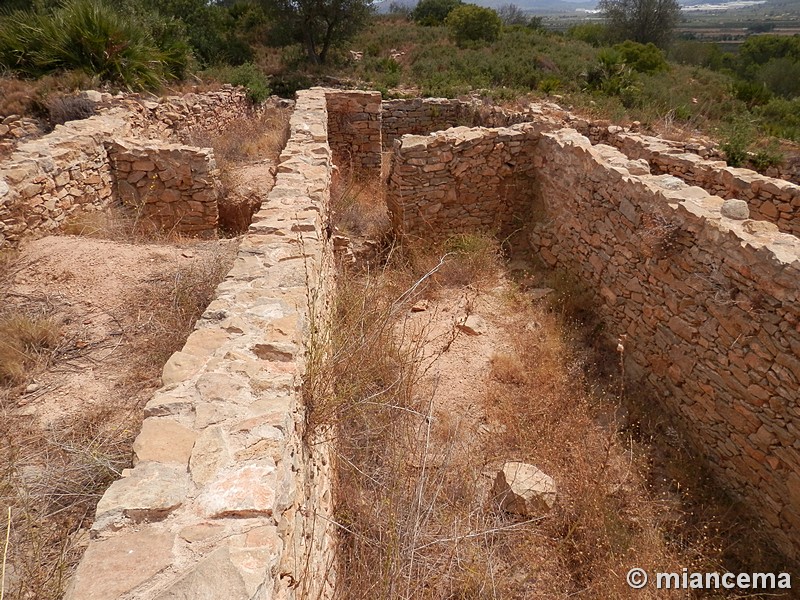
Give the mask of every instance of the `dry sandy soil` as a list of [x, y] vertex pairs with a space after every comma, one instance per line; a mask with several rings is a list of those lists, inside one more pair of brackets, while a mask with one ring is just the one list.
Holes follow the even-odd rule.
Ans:
[[163, 244], [131, 244], [72, 236], [53, 236], [33, 241], [26, 246], [17, 260], [5, 291], [7, 305], [47, 315], [61, 326], [61, 337], [48, 368], [34, 376], [23, 395], [16, 400], [16, 414], [33, 416], [45, 425], [95, 404], [109, 404], [132, 409], [140, 405], [158, 384], [158, 372], [146, 366], [153, 362], [148, 353], [164, 353], [164, 348], [147, 348], [146, 343], [159, 335], [159, 322], [170, 309], [171, 296], [190, 278], [205, 276], [215, 263], [230, 262], [237, 243], [233, 240], [197, 242], [175, 246]]

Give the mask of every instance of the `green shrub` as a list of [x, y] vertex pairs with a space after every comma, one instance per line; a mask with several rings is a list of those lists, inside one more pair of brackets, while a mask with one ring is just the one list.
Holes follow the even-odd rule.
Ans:
[[121, 14], [101, 0], [68, 0], [51, 13], [16, 12], [3, 17], [0, 29], [0, 66], [25, 77], [35, 77], [64, 70], [81, 70], [104, 81], [120, 84], [132, 89], [157, 88], [166, 80], [177, 76], [170, 68], [186, 64], [188, 57], [174, 46], [174, 54], [165, 53], [157, 45], [153, 37], [146, 27], [132, 17]]
[[764, 83], [749, 81], [739, 80], [733, 83], [733, 92], [735, 97], [745, 103], [750, 108], [760, 105], [766, 104], [773, 95]]
[[255, 104], [261, 103], [269, 97], [272, 92], [268, 78], [258, 67], [251, 63], [247, 63], [234, 67], [228, 66], [215, 68], [207, 71], [221, 81], [246, 88], [248, 99]]
[[793, 140], [800, 141], [800, 98], [789, 100], [781, 98], [772, 98], [768, 103], [754, 110], [762, 129], [768, 134]]
[[629, 40], [612, 47], [621, 57], [624, 63], [637, 72], [650, 74], [668, 70], [669, 66], [662, 51], [652, 43], [643, 44]]
[[762, 172], [766, 171], [768, 168], [780, 166], [785, 160], [785, 155], [781, 150], [777, 140], [773, 139], [769, 143], [756, 149], [750, 159], [750, 161], [755, 170]]
[[730, 124], [723, 128], [722, 133], [722, 142], [720, 146], [725, 156], [727, 162], [730, 166], [737, 167], [743, 166], [747, 162], [748, 156], [748, 150], [754, 139], [754, 129], [752, 124], [746, 117], [740, 116], [734, 119]]
[[446, 18], [446, 23], [455, 41], [460, 45], [471, 42], [493, 42], [498, 38], [502, 25], [500, 18], [494, 10], [476, 5], [468, 4], [459, 7], [451, 11]]
[[463, 4], [462, 0], [420, 0], [414, 9], [411, 14], [412, 19], [420, 25], [429, 26], [439, 26], [444, 24], [445, 20], [451, 11]]

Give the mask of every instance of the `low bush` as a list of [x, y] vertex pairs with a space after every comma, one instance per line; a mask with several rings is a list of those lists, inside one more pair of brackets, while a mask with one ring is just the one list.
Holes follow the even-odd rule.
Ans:
[[49, 122], [52, 128], [70, 121], [85, 119], [95, 114], [95, 107], [94, 103], [83, 97], [77, 96], [58, 96], [48, 100], [46, 106], [49, 117]]
[[463, 4], [462, 0], [420, 0], [414, 9], [411, 13], [411, 18], [420, 25], [427, 26], [439, 26], [444, 24], [445, 20], [451, 11]]
[[614, 50], [619, 54], [623, 62], [637, 72], [650, 74], [668, 70], [669, 66], [662, 51], [658, 47], [651, 43], [645, 44], [638, 43], [627, 39], [625, 42], [613, 46]]
[[149, 30], [134, 18], [120, 13], [102, 0], [68, 0], [51, 12], [18, 11], [4, 16], [0, 28], [0, 66], [14, 73], [27, 77], [37, 77], [49, 73], [72, 69], [81, 70], [100, 79], [134, 89], [153, 89], [159, 87], [165, 80], [179, 76], [185, 63], [179, 48], [173, 47], [169, 53], [159, 48]]

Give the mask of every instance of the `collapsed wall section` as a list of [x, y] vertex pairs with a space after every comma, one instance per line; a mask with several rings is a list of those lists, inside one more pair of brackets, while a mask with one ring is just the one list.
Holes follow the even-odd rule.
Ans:
[[335, 577], [333, 538], [331, 529], [330, 452], [326, 442], [308, 443], [301, 385], [308, 370], [308, 354], [323, 344], [334, 276], [331, 247], [326, 231], [333, 164], [327, 140], [327, 119], [325, 91], [300, 91], [290, 123], [291, 137], [281, 156], [276, 182], [242, 242], [234, 266], [181, 351], [174, 354], [164, 367], [163, 386], [146, 406], [144, 424], [134, 446], [136, 465], [106, 491], [97, 508], [92, 540], [72, 580], [66, 600], [164, 600], [180, 598], [223, 598], [230, 600], [330, 598]]

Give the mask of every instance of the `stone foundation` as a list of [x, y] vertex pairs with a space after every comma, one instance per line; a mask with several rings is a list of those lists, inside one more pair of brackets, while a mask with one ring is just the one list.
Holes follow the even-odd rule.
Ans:
[[[595, 293], [596, 305], [614, 339], [624, 336], [626, 373], [634, 380], [644, 382], [683, 423], [696, 448], [727, 487], [742, 496], [768, 526], [784, 553], [796, 559], [800, 540], [800, 411], [797, 405], [800, 382], [800, 239], [763, 220], [732, 220], [721, 215], [724, 200], [671, 175], [651, 175], [647, 161], [634, 160], [608, 145], [594, 145], [573, 129], [551, 130], [524, 125], [503, 129], [453, 129], [427, 136], [406, 136], [396, 141], [387, 196], [395, 225], [404, 236], [445, 236], [477, 229], [491, 230], [518, 214], [526, 216], [532, 249], [548, 265], [571, 273]], [[502, 187], [520, 174], [529, 187]], [[517, 195], [500, 198], [502, 188]], [[513, 156], [510, 161], [512, 140], [519, 142]]]
[[335, 559], [331, 527], [330, 454], [327, 444], [308, 438], [301, 391], [310, 352], [323, 345], [333, 281], [332, 246], [326, 232], [333, 165], [328, 141], [325, 91], [314, 90], [299, 93], [289, 141], [283, 152], [275, 184], [241, 244], [236, 262], [182, 350], [174, 354], [164, 367], [163, 386], [145, 408], [146, 419], [134, 445], [135, 467], [110, 487], [98, 505], [92, 540], [67, 592], [66, 600], [212, 598], [231, 600], [330, 598], [335, 578]]

